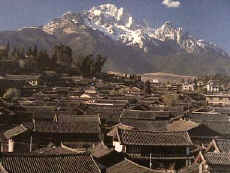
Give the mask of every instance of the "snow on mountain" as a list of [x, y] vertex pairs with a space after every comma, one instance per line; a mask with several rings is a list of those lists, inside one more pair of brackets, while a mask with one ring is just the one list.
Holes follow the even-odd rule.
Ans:
[[227, 56], [227, 53], [223, 50], [219, 48], [214, 44], [213, 43], [202, 40], [199, 40], [190, 35], [186, 32], [183, 31], [183, 28], [179, 27], [175, 27], [171, 22], [167, 21], [159, 28], [155, 30], [155, 34], [153, 34], [153, 37], [162, 41], [172, 40], [176, 41], [179, 46], [183, 49], [190, 53], [199, 53], [202, 51], [208, 51], [212, 50], [221, 54], [224, 56]]
[[123, 9], [125, 8], [119, 8], [112, 4], [105, 4], [95, 7], [91, 8], [86, 14], [85, 22], [87, 25], [95, 30], [98, 30], [103, 32], [107, 35], [113, 39], [119, 40], [126, 44], [127, 45], [131, 46], [136, 45], [141, 48], [143, 48], [144, 44], [143, 40], [145, 39], [145, 34], [143, 33], [143, 29], [136, 24], [132, 16], [128, 15], [130, 14]]
[[203, 51], [213, 51], [219, 53], [224, 56], [227, 56], [227, 53], [212, 43], [197, 39], [193, 37], [186, 32], [183, 31], [183, 28], [179, 27], [175, 27], [171, 22], [166, 22], [160, 27], [156, 29], [148, 27], [142, 25], [137, 23], [133, 17], [123, 8], [119, 8], [113, 4], [105, 4], [93, 7], [89, 10], [78, 13], [67, 12], [61, 17], [53, 20], [43, 27], [43, 31], [44, 31], [50, 34], [54, 34], [58, 31], [62, 30], [64, 33], [69, 34], [77, 32], [77, 27], [81, 26], [82, 27], [89, 28], [93, 30], [97, 30], [102, 32], [109, 37], [114, 40], [118, 40], [128, 46], [135, 46], [140, 48], [147, 52], [150, 46], [159, 46], [163, 43], [171, 40], [178, 44], [180, 49], [182, 49], [189, 53], [199, 53]]

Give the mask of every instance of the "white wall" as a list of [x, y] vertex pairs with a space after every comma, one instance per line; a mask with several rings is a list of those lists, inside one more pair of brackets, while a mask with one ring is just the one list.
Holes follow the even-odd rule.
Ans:
[[113, 142], [113, 146], [115, 147], [115, 151], [120, 152], [122, 152], [122, 150], [124, 146], [120, 145], [120, 143], [118, 142]]
[[14, 143], [13, 139], [9, 139], [8, 142], [8, 152], [13, 152], [14, 150]]

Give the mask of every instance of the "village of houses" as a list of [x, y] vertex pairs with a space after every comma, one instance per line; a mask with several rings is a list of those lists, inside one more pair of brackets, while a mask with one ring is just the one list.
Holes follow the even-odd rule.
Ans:
[[198, 79], [195, 84], [193, 80], [180, 82], [163, 82], [156, 80], [143, 81], [141, 76], [111, 74], [105, 73], [98, 78], [88, 79], [78, 76], [71, 76], [67, 74], [60, 74], [59, 78], [50, 77], [45, 80], [39, 75], [5, 75], [0, 77], [0, 173], [105, 173], [223, 173], [230, 172], [230, 107], [230, 96], [228, 92], [229, 88], [225, 87], [219, 82], [214, 80], [204, 81]]

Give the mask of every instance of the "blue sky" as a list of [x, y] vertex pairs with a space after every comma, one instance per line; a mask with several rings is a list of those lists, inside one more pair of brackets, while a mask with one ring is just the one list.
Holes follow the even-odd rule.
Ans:
[[119, 7], [124, 7], [133, 16], [140, 21], [146, 20], [151, 26], [159, 26], [166, 21], [171, 21], [177, 25], [182, 27], [196, 37], [216, 43], [219, 47], [223, 48], [230, 53], [230, 0], [0, 0], [0, 30], [14, 30], [21, 27], [28, 26], [45, 24], [53, 18], [61, 16], [64, 12], [69, 11], [75, 12], [91, 8], [93, 6], [105, 3], [111, 3], [115, 4]]

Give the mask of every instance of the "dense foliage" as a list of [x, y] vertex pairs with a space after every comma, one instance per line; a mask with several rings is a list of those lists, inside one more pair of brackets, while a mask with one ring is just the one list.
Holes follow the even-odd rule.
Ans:
[[46, 50], [38, 50], [37, 46], [30, 47], [26, 50], [23, 48], [14, 48], [11, 52], [9, 46], [0, 49], [0, 72], [5, 73], [15, 73], [19, 74], [21, 73], [25, 74], [30, 73], [40, 73], [44, 71], [49, 70], [59, 72], [69, 72], [69, 73], [73, 72], [81, 74], [85, 77], [92, 77], [96, 75], [101, 72], [106, 61], [106, 58], [100, 55], [94, 56], [92, 55], [76, 57], [73, 57], [72, 50], [69, 46], [61, 45], [57, 45], [49, 52]]

